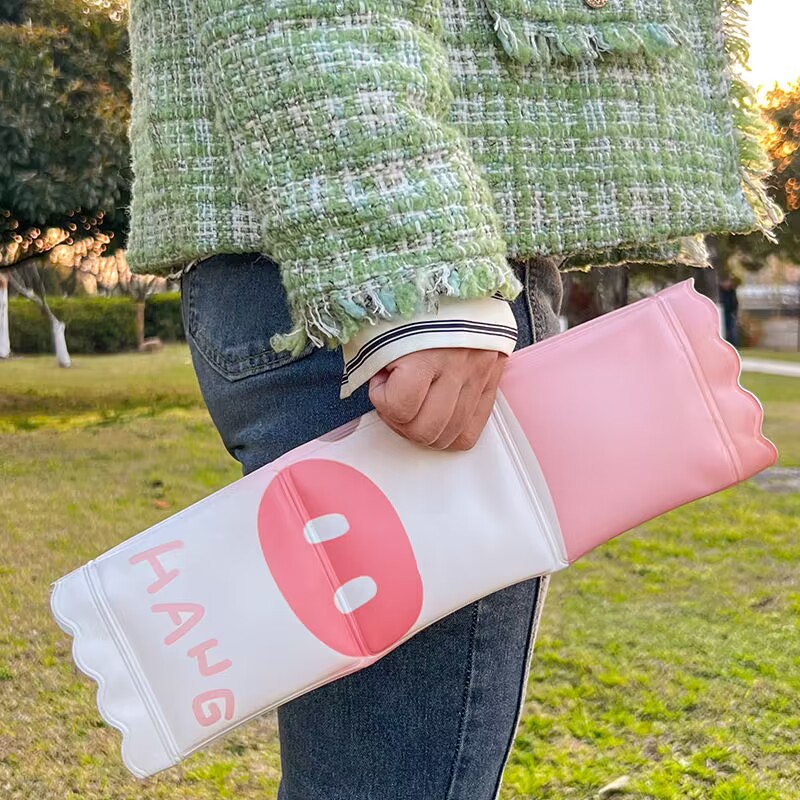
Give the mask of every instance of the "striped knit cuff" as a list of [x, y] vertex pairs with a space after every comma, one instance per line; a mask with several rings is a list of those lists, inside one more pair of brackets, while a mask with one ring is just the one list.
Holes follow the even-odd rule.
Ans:
[[508, 301], [497, 295], [470, 300], [455, 298], [442, 298], [438, 311], [422, 314], [410, 320], [406, 319], [383, 321], [365, 328], [343, 345], [344, 366], [340, 395], [343, 400], [389, 363], [404, 355], [421, 350], [446, 347], [459, 347], [499, 351], [510, 355], [517, 342], [517, 325]]

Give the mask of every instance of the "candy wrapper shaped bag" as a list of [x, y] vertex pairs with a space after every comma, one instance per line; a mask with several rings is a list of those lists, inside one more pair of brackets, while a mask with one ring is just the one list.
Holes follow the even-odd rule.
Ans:
[[78, 666], [98, 682], [98, 706], [105, 720], [122, 732], [124, 764], [140, 778], [163, 770], [242, 723], [316, 687], [368, 666], [429, 624], [480, 597], [524, 579], [558, 571], [603, 542], [667, 510], [738, 483], [774, 463], [777, 450], [761, 435], [762, 407], [738, 382], [740, 363], [736, 351], [720, 339], [717, 309], [686, 283], [520, 351], [510, 358], [490, 421], [476, 446], [468, 452], [438, 452], [419, 447], [397, 436], [372, 413], [290, 453], [100, 556], [55, 583], [51, 609], [62, 627], [74, 637], [73, 656]]

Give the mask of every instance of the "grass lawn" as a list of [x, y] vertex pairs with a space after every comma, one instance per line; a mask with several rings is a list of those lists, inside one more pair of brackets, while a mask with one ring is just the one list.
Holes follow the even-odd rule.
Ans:
[[106, 356], [74, 356], [71, 369], [58, 369], [52, 355], [25, 356], [0, 365], [0, 431], [36, 429], [41, 426], [64, 429], [117, 420], [122, 417], [156, 413], [159, 409], [200, 407], [202, 403], [187, 349], [184, 345], [169, 345], [157, 354], [130, 353]]
[[[675, 511], [624, 536], [554, 578], [531, 672], [527, 703], [501, 797], [505, 800], [564, 800], [596, 797], [599, 788], [624, 774], [632, 779], [623, 798], [642, 800], [791, 800], [800, 794], [800, 494], [768, 494], [750, 483]], [[76, 359], [73, 371], [59, 371], [46, 356], [0, 363], [0, 796], [5, 800], [193, 800], [219, 798], [266, 800], [275, 796], [279, 772], [277, 741], [272, 717], [251, 723], [178, 767], [143, 783], [130, 778], [119, 760], [119, 736], [97, 717], [94, 684], [75, 669], [69, 656], [70, 639], [51, 620], [48, 605], [49, 582], [124, 539], [238, 477], [238, 467], [224, 451], [202, 407], [185, 348], [175, 346], [153, 356], [128, 355]], [[779, 445], [784, 466], [800, 466], [800, 380], [753, 374], [744, 379], [766, 406], [768, 435]]]

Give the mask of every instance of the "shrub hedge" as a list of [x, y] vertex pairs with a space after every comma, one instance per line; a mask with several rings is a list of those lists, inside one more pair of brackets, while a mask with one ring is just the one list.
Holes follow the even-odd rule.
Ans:
[[[110, 353], [136, 348], [135, 320], [136, 316], [135, 302], [129, 297], [78, 297], [48, 298], [48, 303], [56, 317], [66, 324], [66, 339], [70, 353]], [[9, 302], [10, 337], [12, 350], [19, 353], [46, 353], [52, 350], [50, 326], [37, 305], [23, 298], [11, 298]], [[166, 293], [149, 298], [145, 307], [145, 336], [159, 336], [164, 342], [184, 338], [180, 317], [180, 298], [178, 293]]]
[[145, 337], [156, 336], [165, 341], [183, 340], [185, 338], [181, 319], [180, 292], [168, 292], [151, 296], [147, 301], [145, 308]]

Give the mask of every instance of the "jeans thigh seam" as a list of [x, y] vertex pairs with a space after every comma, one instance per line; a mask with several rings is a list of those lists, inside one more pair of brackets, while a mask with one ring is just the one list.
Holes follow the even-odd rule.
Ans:
[[529, 675], [529, 670], [542, 612], [550, 578], [547, 574], [536, 579], [536, 595], [527, 632], [527, 642], [524, 660], [524, 668], [520, 683], [517, 701], [517, 711], [515, 723], [511, 729], [492, 796], [492, 800], [497, 800], [501, 787], [503, 774], [512, 750], [520, 723], [526, 694]]
[[531, 344], [536, 344], [540, 339], [542, 321], [535, 305], [535, 300], [534, 295], [537, 287], [536, 270], [532, 264], [528, 263], [525, 268], [526, 269], [525, 284], [525, 296], [529, 319], [531, 332]]
[[459, 764], [464, 746], [467, 715], [475, 666], [475, 653], [480, 601], [474, 603], [469, 637], [468, 665], [465, 675], [461, 707], [458, 724], [457, 744], [454, 754], [444, 800], [451, 800], [456, 783]]
[[187, 313], [186, 330], [187, 335], [192, 330], [196, 330], [198, 323], [196, 305], [196, 287], [195, 275], [188, 279]]

